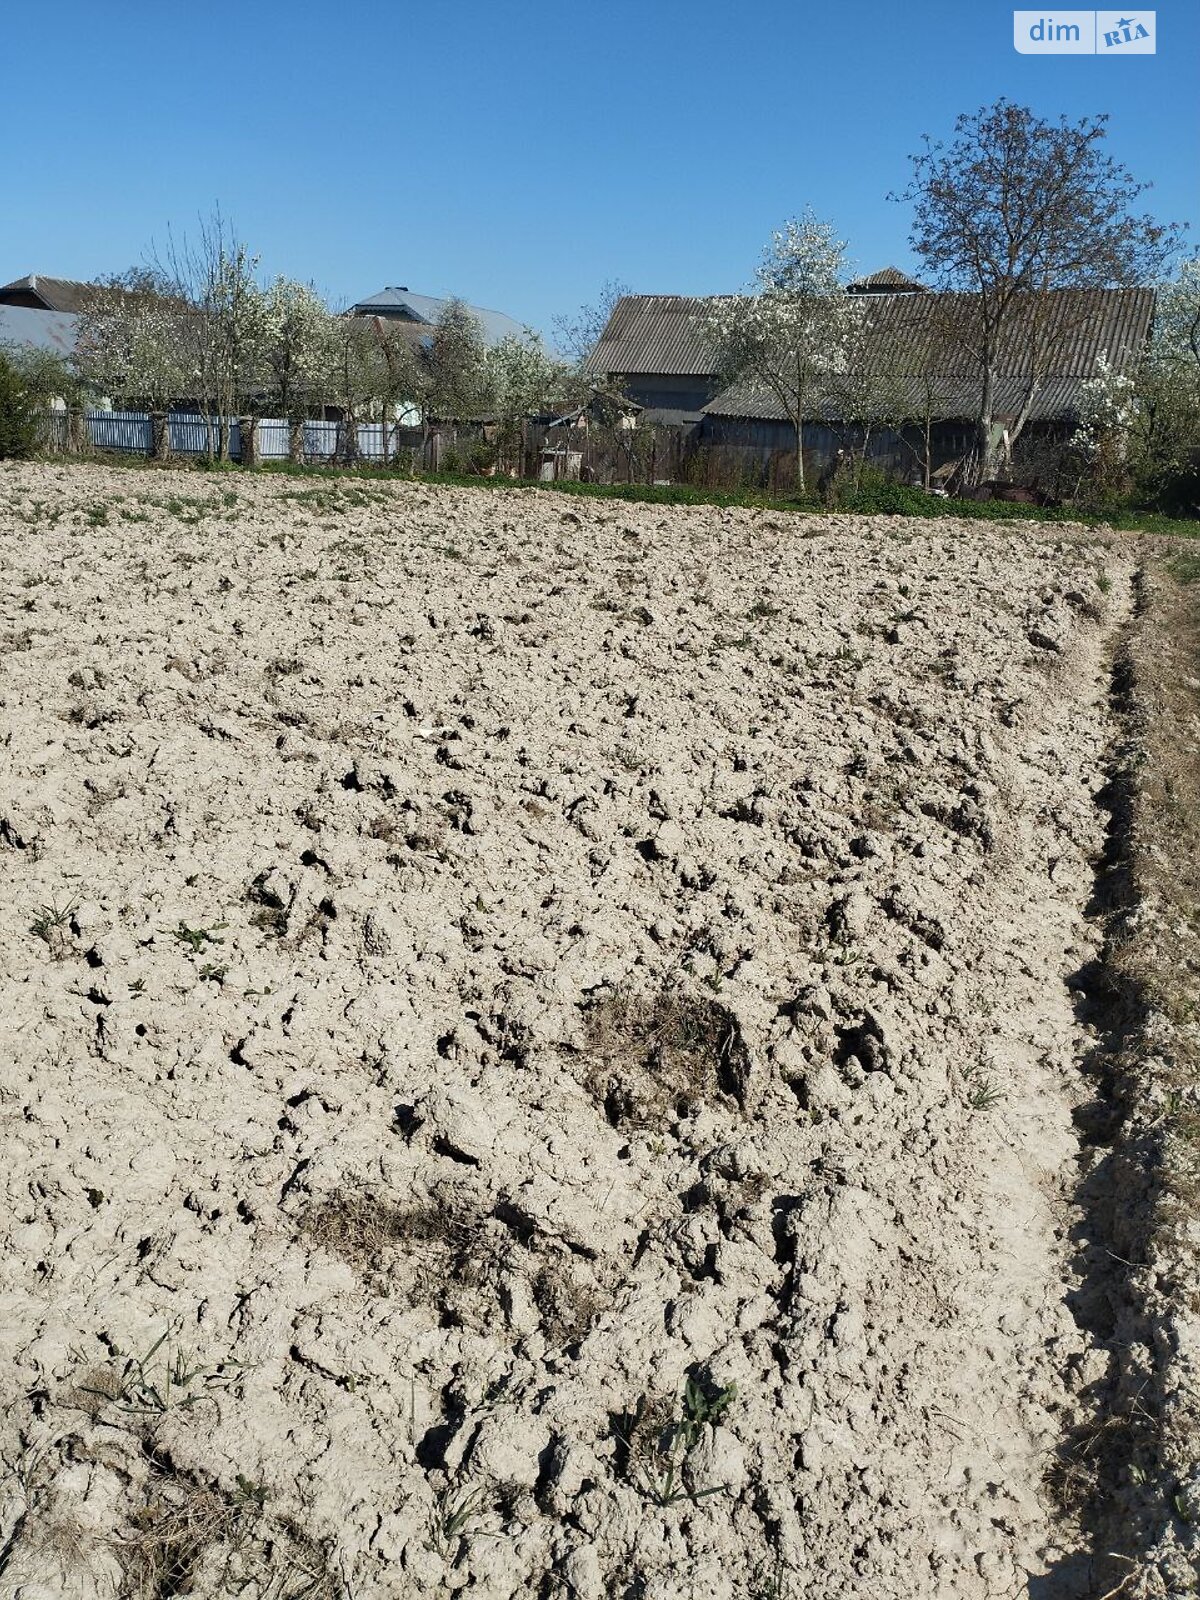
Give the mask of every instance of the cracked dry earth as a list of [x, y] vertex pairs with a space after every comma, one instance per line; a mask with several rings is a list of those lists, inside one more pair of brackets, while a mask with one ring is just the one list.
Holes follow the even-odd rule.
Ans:
[[1074, 1107], [1089, 1099], [1069, 981], [1100, 943], [1085, 913], [1102, 844], [1109, 645], [1127, 609], [1132, 564], [1113, 538], [1071, 530], [652, 506], [413, 485], [27, 465], [0, 471], [3, 654], [0, 658], [3, 1227], [0, 1592], [27, 1600], [185, 1595], [374, 1600], [448, 1593], [622, 1600], [899, 1600], [1090, 1595], [1088, 1562], [1045, 1477], [1080, 1402], [1108, 1365], [1075, 1321]]

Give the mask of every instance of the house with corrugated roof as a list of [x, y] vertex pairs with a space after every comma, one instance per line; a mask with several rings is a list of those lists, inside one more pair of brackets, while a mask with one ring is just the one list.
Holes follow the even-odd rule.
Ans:
[[94, 291], [95, 285], [73, 280], [30, 274], [0, 286], [0, 306], [9, 306], [34, 310], [64, 313], [75, 313], [82, 309], [87, 296]]
[[[892, 267], [847, 286], [863, 303], [851, 381], [833, 386], [805, 431], [805, 448], [817, 464], [866, 439], [861, 416], [846, 414], [867, 397], [875, 411], [866, 447], [871, 458], [894, 471], [911, 471], [919, 452], [926, 470], [969, 451], [981, 396], [978, 301], [970, 294], [933, 291]], [[764, 458], [795, 451], [795, 432], [778, 397], [765, 385], [724, 382], [706, 327], [706, 297], [624, 296], [617, 304], [585, 367], [602, 382], [623, 382], [624, 392], [643, 407], [648, 422], [678, 423], [693, 429], [698, 443], [751, 448]], [[999, 430], [1021, 428], [1027, 444], [1040, 438], [1062, 438], [1073, 426], [1083, 383], [1094, 375], [1101, 353], [1121, 372], [1133, 372], [1150, 338], [1156, 296], [1150, 288], [1056, 290], [1023, 297], [1001, 350], [994, 413]]]
[[616, 302], [603, 332], [585, 362], [585, 371], [602, 383], [621, 383], [626, 394], [646, 411], [648, 421], [699, 424], [705, 406], [723, 387], [715, 356], [704, 326], [708, 298], [670, 295], [624, 295]]
[[30, 274], [0, 286], [0, 346], [27, 346], [67, 358], [75, 351], [77, 333], [77, 313], [92, 286], [72, 280]]
[[28, 274], [0, 286], [0, 343], [26, 344], [67, 357], [74, 352], [77, 338], [77, 317], [97, 289], [94, 283], [36, 274]]
[[[705, 408], [724, 388], [705, 328], [705, 313], [711, 298], [668, 295], [626, 295], [619, 299], [600, 338], [584, 366], [601, 381], [623, 380], [625, 394], [651, 412], [654, 421], [687, 424], [700, 423]], [[851, 292], [866, 294], [925, 292], [925, 286], [890, 267], [850, 285]]]

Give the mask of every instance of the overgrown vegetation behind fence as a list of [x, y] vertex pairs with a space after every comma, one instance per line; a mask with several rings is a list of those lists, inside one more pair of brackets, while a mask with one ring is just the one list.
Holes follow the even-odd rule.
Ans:
[[[488, 423], [408, 425], [310, 419], [218, 418], [200, 414], [58, 410], [35, 417], [35, 448], [59, 454], [96, 454], [199, 461], [229, 459], [248, 465], [390, 469], [410, 474], [457, 476], [466, 479], [568, 482], [654, 492], [672, 487], [705, 498], [748, 496], [790, 501], [797, 497], [795, 451], [765, 433], [735, 441], [677, 425], [558, 427], [529, 422], [508, 430]], [[930, 497], [918, 486], [932, 464], [964, 448], [965, 439], [946, 429], [932, 447], [876, 432], [869, 439], [846, 437], [840, 454], [828, 455], [843, 435], [816, 427], [811, 451], [806, 430], [806, 501], [840, 509], [926, 515]], [[1031, 435], [1012, 462], [1012, 481], [1045, 489], [1051, 501], [1080, 514], [1116, 517], [1157, 512], [1175, 518], [1195, 518], [1200, 501], [1196, 468], [1175, 472], [1171, 497], [1131, 479], [1117, 491], [1088, 483], [1075, 461], [1064, 429]], [[922, 448], [926, 459], [914, 470], [912, 462]]]
[[694, 430], [673, 426], [558, 428], [528, 422], [509, 433], [487, 423], [445, 424], [416, 427], [395, 423], [265, 418], [222, 418], [187, 412], [61, 411], [45, 413], [42, 422], [43, 447], [54, 454], [117, 453], [157, 457], [225, 458], [254, 464], [289, 461], [309, 465], [360, 462], [426, 472], [452, 472], [614, 484], [686, 483], [709, 488], [750, 488], [785, 494], [794, 486], [794, 450], [701, 441]]

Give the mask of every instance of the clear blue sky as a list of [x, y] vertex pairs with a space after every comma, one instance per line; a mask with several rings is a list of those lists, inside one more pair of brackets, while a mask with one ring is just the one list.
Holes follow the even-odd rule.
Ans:
[[554, 315], [595, 299], [604, 279], [622, 279], [639, 291], [688, 293], [734, 289], [746, 280], [771, 229], [808, 204], [837, 223], [862, 270], [909, 265], [906, 209], [884, 198], [906, 180], [906, 157], [924, 133], [948, 133], [955, 115], [1006, 95], [1046, 115], [1110, 112], [1110, 152], [1155, 186], [1146, 200], [1161, 217], [1191, 222], [1191, 247], [1200, 249], [1200, 3], [1159, 0], [1157, 56], [1125, 59], [1019, 56], [1012, 47], [1012, 8], [986, 0], [833, 0], [825, 6], [806, 0], [610, 0], [584, 7], [507, 0], [458, 0], [450, 6], [262, 0], [247, 6], [162, 4], [162, 0], [61, 0], [52, 7], [11, 6], [0, 21], [2, 172], [0, 194], [0, 282], [29, 271], [84, 278], [139, 262], [169, 223], [184, 231], [217, 203], [261, 256], [263, 269], [313, 281], [337, 302], [361, 298], [392, 282], [431, 294], [457, 294], [548, 330]]

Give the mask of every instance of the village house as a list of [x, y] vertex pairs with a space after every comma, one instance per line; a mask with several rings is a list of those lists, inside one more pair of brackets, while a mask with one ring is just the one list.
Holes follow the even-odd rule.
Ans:
[[[352, 315], [380, 319], [384, 321], [411, 324], [415, 331], [426, 330], [431, 334], [440, 314], [451, 302], [449, 297], [436, 297], [412, 292], [405, 286], [385, 288], [376, 294], [354, 304], [350, 309]], [[527, 331], [521, 323], [503, 313], [462, 302], [480, 326], [485, 344], [490, 347], [507, 337], [523, 338]]]
[[[971, 295], [935, 292], [894, 268], [886, 268], [849, 286], [864, 303], [855, 356], [845, 382], [834, 385], [805, 425], [805, 454], [817, 471], [837, 458], [839, 450], [859, 449], [880, 467], [916, 482], [970, 452], [982, 384], [975, 350], [977, 301]], [[643, 420], [685, 428], [695, 449], [724, 447], [760, 461], [764, 469], [795, 452], [795, 431], [779, 398], [763, 385], [724, 383], [706, 330], [703, 297], [629, 295], [620, 298], [586, 364], [597, 381], [617, 384], [644, 409]], [[1082, 383], [1093, 376], [1102, 354], [1122, 373], [1134, 370], [1150, 337], [1155, 292], [1139, 289], [1064, 289], [1025, 297], [1002, 350], [995, 411], [999, 442], [1022, 422], [1022, 449], [1029, 456], [1042, 444], [1063, 440], [1073, 427]]]
[[90, 286], [70, 280], [28, 275], [0, 287], [0, 346], [27, 346], [67, 358], [74, 352], [77, 334], [76, 315]]
[[28, 346], [66, 358], [74, 351], [76, 340], [76, 318], [73, 314], [0, 304], [0, 346]]
[[0, 286], [0, 306], [17, 307], [46, 312], [75, 313], [82, 309], [87, 296], [94, 291], [94, 285], [78, 281], [30, 274]]

